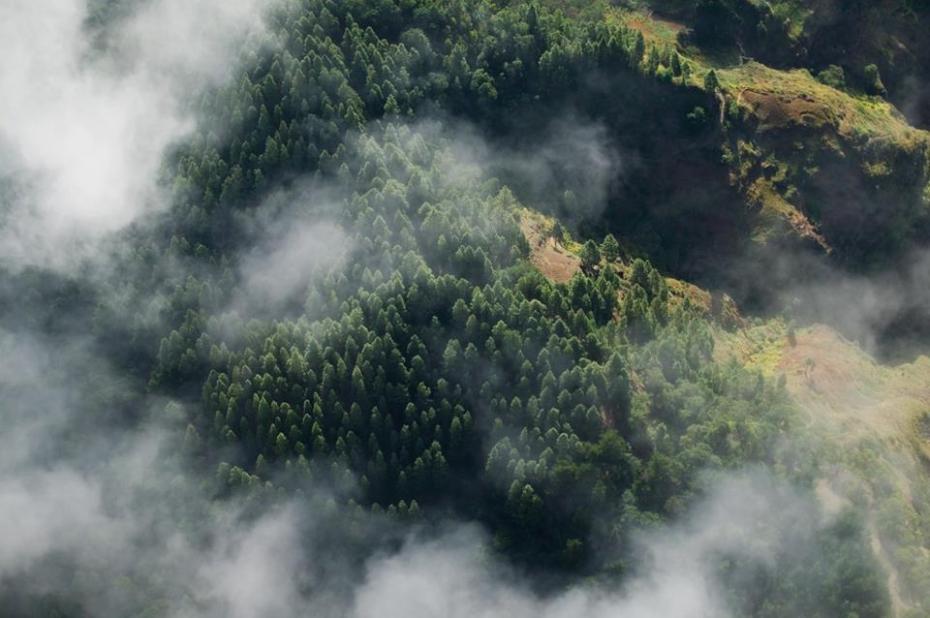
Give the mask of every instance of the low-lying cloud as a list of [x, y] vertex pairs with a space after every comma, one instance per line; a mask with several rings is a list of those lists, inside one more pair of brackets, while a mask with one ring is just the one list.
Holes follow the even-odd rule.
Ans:
[[[18, 357], [18, 364], [0, 366], [0, 390], [8, 413], [0, 440], [0, 511], [7, 514], [0, 529], [0, 593], [15, 585], [19, 594], [61, 594], [62, 585], [50, 563], [66, 563], [75, 571], [95, 574], [70, 583], [66, 593], [91, 615], [123, 615], [144, 607], [161, 607], [163, 615], [187, 618], [267, 616], [285, 618], [320, 614], [353, 618], [509, 616], [515, 618], [558, 618], [628, 616], [639, 618], [733, 616], [718, 570], [722, 556], [768, 566], [799, 558], [825, 520], [813, 500], [761, 470], [706, 480], [706, 494], [678, 522], [633, 533], [635, 562], [620, 589], [602, 582], [577, 585], [546, 594], [495, 554], [486, 533], [475, 524], [449, 523], [413, 531], [398, 550], [390, 542], [403, 528], [375, 514], [348, 517], [330, 502], [327, 487], [308, 485], [297, 496], [271, 499], [256, 510], [236, 498], [214, 500], [208, 478], [185, 465], [171, 406], [140, 393], [135, 402], [152, 410], [143, 424], [123, 431], [95, 423], [87, 409], [86, 388], [112, 392], [120, 377], [78, 340], [45, 342], [26, 335], [6, 333], [0, 340], [2, 351]], [[134, 595], [111, 584], [122, 579], [145, 582]], [[370, 543], [343, 543], [355, 526]], [[79, 449], [68, 442], [80, 435]]]
[[258, 208], [239, 217], [238, 227], [247, 238], [251, 248], [242, 255], [238, 270], [238, 288], [234, 290], [231, 310], [245, 317], [271, 316], [277, 318], [303, 308], [309, 287], [326, 274], [336, 271], [345, 264], [355, 244], [353, 233], [338, 222], [338, 205], [342, 200], [334, 189], [306, 180], [300, 180], [267, 196]]
[[352, 618], [425, 618], [439, 615], [451, 617], [573, 618], [580, 617], [683, 618], [724, 617], [733, 615], [717, 575], [721, 555], [770, 565], [809, 539], [819, 524], [816, 507], [787, 485], [763, 473], [752, 472], [716, 480], [708, 494], [680, 524], [660, 527], [637, 536], [635, 554], [641, 558], [632, 578], [618, 590], [601, 584], [579, 585], [550, 596], [540, 596], [529, 583], [490, 555], [482, 534], [475, 528], [461, 528], [438, 539], [410, 542], [400, 553], [370, 560], [365, 581], [356, 592]]
[[790, 315], [804, 322], [823, 322], [837, 329], [870, 353], [891, 358], [905, 358], [916, 352], [923, 352], [930, 330], [926, 325], [930, 303], [930, 251], [917, 250], [900, 260], [897, 265], [876, 273], [861, 275], [843, 271], [816, 257], [800, 255], [782, 256], [775, 266], [775, 280], [788, 282], [778, 293], [779, 303]]
[[219, 82], [229, 71], [246, 41], [258, 37], [263, 30], [261, 10], [269, 4], [258, 0], [151, 0], [114, 24], [104, 51], [96, 50], [92, 33], [87, 29], [88, 5], [83, 0], [62, 0], [52, 3], [11, 0], [0, 5], [0, 51], [4, 58], [0, 73], [0, 163], [3, 177], [15, 186], [0, 193], [0, 263], [10, 267], [37, 265], [66, 269], [91, 253], [97, 240], [164, 205], [156, 182], [166, 149], [193, 130], [194, 118], [188, 106], [192, 93]]
[[633, 155], [623, 152], [605, 124], [597, 119], [583, 117], [567, 109], [552, 121], [531, 131], [516, 132], [503, 140], [494, 140], [475, 125], [443, 117], [417, 123], [412, 129], [430, 139], [446, 139], [449, 146], [449, 159], [446, 163], [445, 181], [467, 184], [494, 176], [512, 188], [527, 206], [559, 215], [564, 222], [573, 225], [595, 221], [606, 211], [611, 194], [627, 169], [634, 164]]

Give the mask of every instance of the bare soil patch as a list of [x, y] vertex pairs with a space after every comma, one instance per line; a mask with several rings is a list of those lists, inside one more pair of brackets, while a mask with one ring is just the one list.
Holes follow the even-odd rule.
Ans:
[[779, 94], [753, 89], [745, 89], [740, 94], [740, 99], [748, 104], [759, 121], [759, 130], [765, 130], [783, 128], [791, 126], [801, 126], [813, 128], [834, 124], [834, 120], [828, 106], [808, 95]]
[[530, 246], [530, 260], [541, 273], [555, 283], [567, 283], [581, 268], [581, 262], [579, 258], [571, 253], [551, 237], [548, 223], [544, 218], [535, 216], [525, 211], [521, 216], [520, 227]]

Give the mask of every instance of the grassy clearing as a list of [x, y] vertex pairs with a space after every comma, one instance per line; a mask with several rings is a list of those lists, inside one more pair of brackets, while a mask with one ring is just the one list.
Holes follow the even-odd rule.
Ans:
[[[928, 145], [927, 132], [912, 128], [894, 106], [879, 97], [857, 95], [835, 89], [820, 82], [804, 69], [778, 70], [754, 61], [740, 63], [738, 59], [708, 55], [693, 47], [681, 48], [678, 35], [687, 28], [679, 23], [657, 17], [650, 10], [619, 8], [606, 9], [606, 19], [613, 20], [642, 33], [647, 45], [677, 49], [695, 68], [691, 85], [702, 86], [707, 71], [716, 70], [724, 96], [752, 114], [762, 114], [774, 124], [773, 128], [792, 125], [832, 126], [841, 136], [887, 139], [900, 144]], [[799, 2], [781, 2], [775, 12], [789, 21], [793, 28], [801, 29], [809, 11]]]
[[782, 318], [754, 323], [751, 327], [733, 333], [721, 331], [717, 334], [716, 354], [721, 361], [732, 358], [771, 377], [784, 375], [788, 391], [802, 407], [819, 420], [827, 419], [832, 424], [847, 427], [843, 438], [914, 437], [916, 415], [923, 411], [930, 411], [930, 358], [921, 357], [913, 363], [890, 367], [878, 363], [857, 345], [827, 326], [819, 325], [795, 330]]
[[[522, 223], [535, 231], [536, 235], [550, 236], [555, 228], [557, 222], [556, 218], [525, 207], [520, 209], [519, 214]], [[571, 233], [568, 229], [563, 228], [563, 237], [562, 242], [558, 243], [561, 250], [575, 256], [579, 255], [581, 251], [583, 243], [573, 237]]]
[[784, 349], [788, 343], [789, 327], [782, 318], [756, 323], [749, 327], [735, 332], [719, 329], [716, 334], [715, 356], [720, 363], [733, 359], [750, 369], [759, 371], [769, 378], [777, 376]]
[[724, 93], [741, 108], [757, 116], [772, 129], [790, 126], [833, 127], [842, 137], [853, 138], [859, 137], [891, 139], [898, 143], [917, 142], [927, 145], [927, 133], [911, 127], [894, 106], [881, 98], [850, 94], [820, 83], [805, 69], [777, 70], [756, 62], [748, 62], [736, 67], [718, 69], [717, 74]]
[[678, 47], [678, 35], [687, 28], [683, 24], [657, 17], [649, 10], [612, 7], [605, 11], [605, 18], [609, 21], [624, 25], [628, 28], [641, 32], [647, 45], [654, 45], [660, 48], [668, 47], [674, 49]]
[[[921, 608], [930, 607], [930, 525], [924, 523], [930, 508], [930, 359], [923, 357], [910, 364], [882, 366], [861, 348], [824, 325], [794, 330], [781, 318], [733, 330], [717, 329], [715, 354], [721, 363], [731, 359], [782, 383], [802, 414], [792, 442], [807, 445], [817, 462], [810, 474], [824, 495], [862, 508], [867, 515], [873, 549], [886, 569], [897, 616], [924, 615]], [[647, 11], [614, 9], [607, 16], [643, 33], [647, 45], [675, 47], [694, 69], [690, 84], [702, 88], [708, 71], [715, 69], [720, 85], [720, 95], [728, 110], [722, 128], [730, 139], [728, 157], [734, 181], [761, 213], [754, 240], [764, 243], [783, 233], [805, 237], [831, 249], [803, 208], [804, 175], [816, 170], [810, 160], [848, 161], [851, 171], [859, 170], [862, 178], [906, 182], [920, 173], [895, 169], [896, 161], [918, 161], [930, 148], [930, 133], [911, 127], [894, 106], [880, 98], [854, 94], [824, 85], [805, 70], [776, 70], [756, 62], [739, 63], [738, 59], [708, 56], [678, 44], [679, 27], [657, 19]], [[779, 2], [778, 9], [799, 35], [808, 16], [801, 2]], [[669, 282], [674, 296], [699, 298], [684, 283]], [[930, 185], [924, 201], [930, 205]]]
[[812, 241], [828, 254], [834, 251], [829, 243], [807, 216], [788, 201], [775, 188], [771, 180], [761, 177], [755, 180], [746, 191], [747, 202], [759, 209], [758, 223], [753, 228], [753, 241], [759, 244], [765, 244], [776, 237], [791, 235]]
[[683, 303], [687, 300], [693, 308], [697, 309], [703, 313], [710, 314], [712, 310], [712, 299], [710, 293], [694, 285], [678, 279], [667, 277], [665, 279], [670, 295], [670, 301], [672, 306]]
[[792, 235], [818, 246], [826, 254], [831, 253], [838, 238], [836, 230], [829, 239], [819, 227], [821, 212], [811, 211], [806, 190], [822, 161], [845, 167], [851, 176], [860, 178], [862, 183], [892, 194], [915, 182], [926, 183], [927, 172], [917, 171], [912, 162], [928, 160], [930, 153], [930, 133], [912, 127], [891, 104], [879, 98], [853, 95], [822, 84], [804, 70], [781, 71], [751, 61], [740, 66], [716, 71], [728, 110], [724, 129], [730, 137], [729, 160], [735, 178], [749, 203], [760, 210], [752, 240], [764, 244], [773, 239]]

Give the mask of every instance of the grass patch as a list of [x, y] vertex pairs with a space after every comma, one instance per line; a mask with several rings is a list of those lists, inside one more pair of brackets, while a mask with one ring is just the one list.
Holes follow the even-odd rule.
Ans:
[[771, 128], [795, 125], [814, 127], [830, 126], [846, 138], [872, 138], [880, 136], [902, 143], [910, 142], [927, 144], [927, 134], [909, 125], [893, 105], [880, 98], [849, 94], [818, 82], [806, 69], [777, 70], [756, 62], [749, 62], [739, 66], [716, 70], [723, 92], [741, 108], [757, 116]]
[[633, 30], [641, 32], [647, 45], [654, 45], [661, 49], [667, 47], [672, 49], [679, 48], [678, 39], [679, 33], [687, 29], [684, 25], [673, 21], [656, 17], [649, 9], [633, 9], [618, 7], [612, 7], [606, 11], [605, 18], [609, 21], [621, 24]]
[[752, 370], [760, 371], [764, 376], [772, 377], [780, 373], [779, 366], [782, 361], [785, 346], [789, 344], [789, 327], [786, 321], [779, 318], [757, 323], [750, 327], [736, 332], [729, 332], [719, 328], [716, 332], [716, 341], [715, 354], [720, 361], [735, 359], [741, 364]]

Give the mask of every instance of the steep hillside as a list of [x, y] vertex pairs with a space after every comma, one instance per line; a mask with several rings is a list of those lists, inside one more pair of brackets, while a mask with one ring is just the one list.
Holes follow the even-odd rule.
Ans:
[[877, 97], [846, 92], [820, 82], [804, 69], [775, 69], [753, 61], [733, 60], [682, 44], [687, 26], [658, 19], [642, 11], [608, 11], [608, 17], [642, 33], [646, 42], [658, 51], [645, 53], [647, 70], [660, 78], [668, 75], [669, 48], [680, 57], [673, 62], [692, 66], [681, 86], [696, 86], [717, 97], [705, 111], [709, 121], [715, 120], [723, 137], [723, 157], [732, 181], [750, 208], [754, 209], [753, 238], [757, 244], [796, 241], [860, 268], [893, 258], [896, 253], [926, 239], [930, 206], [928, 200], [930, 133], [913, 128], [892, 105]]
[[763, 242], [778, 232], [778, 220], [793, 233], [817, 244], [822, 251], [836, 253], [838, 258], [858, 268], [894, 258], [895, 254], [921, 237], [930, 209], [927, 199], [928, 165], [930, 161], [930, 133], [912, 128], [891, 105], [879, 99], [852, 96], [820, 83], [803, 70], [780, 71], [752, 62], [716, 72], [725, 99], [730, 156], [735, 178], [752, 205], [761, 209], [757, 238]]
[[798, 431], [819, 454], [817, 464], [809, 471], [825, 504], [857, 504], [868, 511], [874, 551], [884, 565], [898, 616], [920, 615], [919, 608], [928, 606], [927, 590], [930, 583], [930, 534], [926, 521], [930, 508], [930, 436], [927, 431], [930, 414], [930, 358], [924, 355], [912, 363], [885, 367], [829, 327], [820, 325], [796, 330], [779, 321], [762, 324], [732, 333], [718, 331], [718, 357], [733, 358], [785, 383], [788, 392], [806, 417]]
[[806, 68], [816, 75], [825, 71], [832, 82], [859, 92], [888, 95], [906, 114], [912, 123], [926, 128], [930, 120], [930, 92], [925, 86], [930, 75], [924, 62], [930, 44], [925, 36], [930, 19], [930, 5], [920, 0], [882, 0], [875, 2], [838, 2], [832, 0], [621, 0], [620, 5], [632, 8], [647, 8], [659, 14], [689, 24], [684, 39], [718, 56], [750, 57], [777, 68]]

